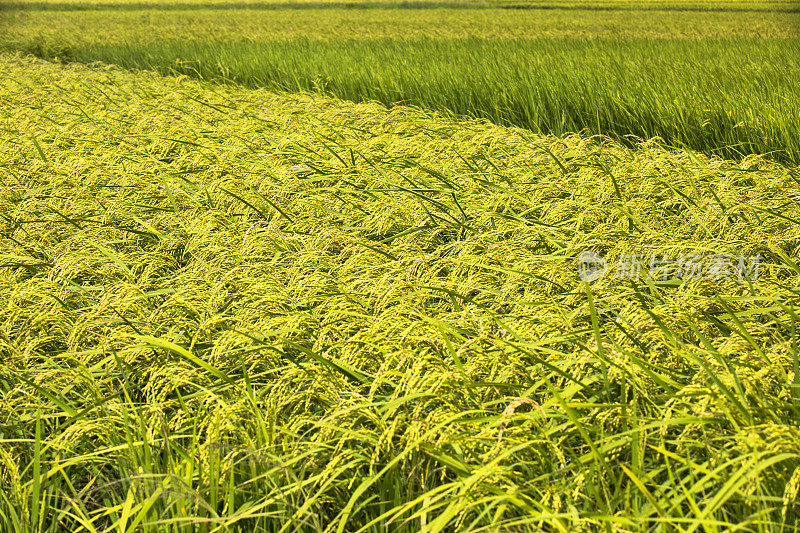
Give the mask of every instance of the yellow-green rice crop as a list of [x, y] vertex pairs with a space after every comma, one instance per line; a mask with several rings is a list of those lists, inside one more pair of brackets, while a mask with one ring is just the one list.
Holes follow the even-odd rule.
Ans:
[[[797, 330], [800, 270], [800, 172], [753, 155], [735, 162], [643, 142], [634, 150], [602, 137], [544, 136], [476, 121], [456, 121], [419, 109], [343, 102], [311, 94], [278, 94], [98, 66], [67, 66], [2, 54], [0, 66], [0, 529], [4, 531], [451, 531], [471, 528], [498, 531], [724, 531], [792, 531], [797, 524], [800, 451]], [[604, 254], [712, 251], [763, 255], [759, 280], [630, 281], [608, 276], [589, 285], [577, 279], [575, 259], [585, 249]]]
[[609, 135], [625, 143], [631, 134], [645, 138], [660, 137], [668, 143], [730, 158], [753, 153], [795, 163], [800, 162], [800, 39], [800, 12], [788, 3], [664, 2], [542, 5], [526, 4], [524, 9], [505, 9], [510, 5], [444, 5], [424, 3], [398, 4], [275, 3], [191, 4], [163, 0], [157, 3], [104, 2], [100, 4], [19, 2], [6, 11], [0, 48], [31, 52], [41, 57], [87, 62], [101, 61], [127, 67], [186, 74], [206, 80], [282, 90], [316, 91], [355, 101], [377, 100], [389, 106], [399, 102], [554, 134], [581, 132]]
[[299, 2], [270, 9], [270, 4], [234, 4], [238, 9], [208, 3], [192, 4], [153, 0], [148, 4], [126, 4], [118, 0], [108, 0], [102, 9], [70, 9], [43, 9], [40, 3], [7, 3], [1, 44], [7, 47], [60, 51], [100, 44], [155, 44], [175, 40], [199, 42], [248, 43], [278, 42], [299, 40], [326, 41], [392, 39], [439, 39], [632, 38], [664, 39], [677, 38], [751, 38], [784, 39], [798, 36], [800, 13], [777, 9], [748, 11], [725, 9], [725, 3], [711, 2], [711, 6], [724, 8], [707, 11], [629, 9], [609, 10], [595, 8], [529, 9], [471, 8], [465, 4], [431, 8], [337, 8]]

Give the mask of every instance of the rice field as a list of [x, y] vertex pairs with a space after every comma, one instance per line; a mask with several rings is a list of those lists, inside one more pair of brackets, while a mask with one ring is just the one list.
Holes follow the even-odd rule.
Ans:
[[[152, 0], [138, 2], [58, 0], [4, 5], [0, 60], [0, 532], [452, 532], [796, 532], [800, 486], [800, 171], [796, 159], [796, 41], [787, 22], [794, 12], [791, 3], [652, 2], [640, 8], [625, 0], [566, 6], [473, 3], [454, 6], [243, 2], [183, 6]], [[538, 114], [514, 115], [516, 97], [528, 100]], [[598, 116], [595, 129], [580, 122], [588, 112]], [[532, 65], [549, 74], [541, 80], [524, 70]], [[474, 68], [491, 56], [497, 65]]]
[[670, 145], [737, 159], [748, 154], [768, 154], [781, 161], [800, 163], [800, 12], [792, 3], [656, 2], [635, 10], [630, 2], [613, 0], [599, 4], [564, 4], [568, 10], [533, 2], [527, 9], [507, 9], [514, 4], [433, 4], [418, 2], [390, 7], [366, 3], [372, 8], [343, 7], [325, 3], [276, 4], [244, 2], [226, 10], [207, 3], [193, 9], [161, 1], [157, 10], [143, 4], [19, 2], [16, 9], [7, 10], [5, 49], [27, 51], [44, 58], [85, 62], [100, 61], [131, 68], [189, 75], [203, 80], [286, 91], [313, 91], [348, 100], [419, 106], [461, 116], [488, 119], [498, 124], [522, 127], [537, 133], [562, 135], [577, 132], [606, 135], [627, 143], [630, 134], [647, 139], [658, 137]]

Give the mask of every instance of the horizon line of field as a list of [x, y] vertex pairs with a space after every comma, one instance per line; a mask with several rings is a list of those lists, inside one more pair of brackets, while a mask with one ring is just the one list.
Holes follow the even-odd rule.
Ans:
[[774, 5], [755, 5], [746, 3], [730, 5], [704, 5], [700, 3], [684, 5], [679, 3], [662, 3], [651, 5], [644, 5], [636, 3], [618, 5], [585, 3], [581, 2], [572, 4], [556, 3], [527, 4], [523, 3], [461, 2], [449, 0], [389, 1], [380, 0], [352, 1], [322, 1], [292, 2], [288, 1], [262, 2], [237, 1], [223, 4], [215, 2], [123, 2], [113, 3], [85, 2], [68, 3], [52, 2], [17, 2], [13, 1], [0, 2], [0, 11], [60, 11], [64, 12], [79, 11], [169, 11], [218, 10], [222, 11], [239, 10], [311, 10], [334, 9], [406, 9], [411, 10], [442, 9], [497, 10], [598, 11], [695, 12], [768, 13], [800, 13], [800, 4]]

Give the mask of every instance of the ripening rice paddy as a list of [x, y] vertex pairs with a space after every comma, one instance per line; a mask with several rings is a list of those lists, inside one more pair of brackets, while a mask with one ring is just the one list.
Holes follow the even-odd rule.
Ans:
[[16, 0], [0, 2], [0, 532], [574, 532], [796, 532], [800, 517], [800, 88], [800, 7], [785, 0], [407, 1], [264, 0], [177, 2], [162, 0]]
[[630, 135], [647, 139], [658, 137], [670, 145], [732, 158], [757, 153], [797, 164], [800, 159], [800, 10], [793, 2], [747, 2], [691, 0], [636, 2], [613, 0], [591, 3], [431, 2], [308, 2], [174, 3], [150, 0], [143, 2], [17, 1], [8, 5], [0, 48], [26, 51], [44, 58], [86, 62], [101, 61], [131, 68], [183, 74], [209, 81], [290, 91], [314, 91], [344, 99], [419, 106], [458, 116], [481, 118], [546, 134], [586, 133], [607, 135], [631, 146]]
[[[797, 522], [800, 481], [800, 390], [797, 337], [800, 224], [800, 176], [797, 169], [756, 154], [732, 161], [643, 141], [633, 148], [602, 136], [549, 136], [413, 108], [348, 102], [310, 93], [271, 92], [110, 67], [54, 64], [20, 55], [0, 55], [0, 231], [0, 529], [4, 531], [725, 531], [791, 531]], [[758, 278], [628, 279], [608, 275], [590, 284], [577, 277], [576, 257], [586, 249], [614, 258], [633, 253], [729, 253], [763, 257]]]

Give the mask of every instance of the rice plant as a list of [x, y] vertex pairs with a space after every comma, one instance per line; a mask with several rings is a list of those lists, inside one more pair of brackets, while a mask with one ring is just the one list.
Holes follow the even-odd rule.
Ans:
[[[458, 120], [423, 109], [341, 101], [310, 93], [278, 93], [103, 66], [61, 65], [5, 53], [0, 58], [0, 523], [2, 531], [749, 531], [782, 532], [796, 529], [800, 483], [800, 385], [798, 367], [800, 176], [797, 167], [754, 154], [730, 161], [641, 139], [634, 148], [602, 136], [548, 136], [478, 120]], [[715, 252], [763, 257], [758, 279], [730, 277], [665, 280], [646, 271], [634, 279], [609, 274], [589, 284], [578, 279], [576, 259], [586, 249], [610, 259], [627, 254]]]
[[730, 158], [759, 154], [795, 164], [800, 160], [800, 90], [796, 81], [800, 76], [800, 14], [791, 3], [657, 2], [632, 5], [621, 0], [591, 5], [526, 5], [529, 9], [504, 9], [502, 5], [425, 6], [417, 3], [399, 7], [346, 8], [314, 4], [243, 3], [229, 10], [205, 4], [196, 9], [162, 0], [159, 9], [137, 4], [101, 3], [94, 10], [78, 2], [55, 2], [53, 10], [34, 2], [20, 2], [5, 15], [6, 36], [0, 40], [4, 49], [26, 51], [45, 58], [87, 62], [99, 61], [134, 68], [189, 75], [208, 81], [292, 91], [314, 91], [350, 100], [421, 106], [455, 115], [485, 118], [499, 124], [522, 127], [538, 133], [562, 135], [568, 133], [602, 134], [627, 143], [631, 135], [646, 139], [659, 137], [669, 144]]

